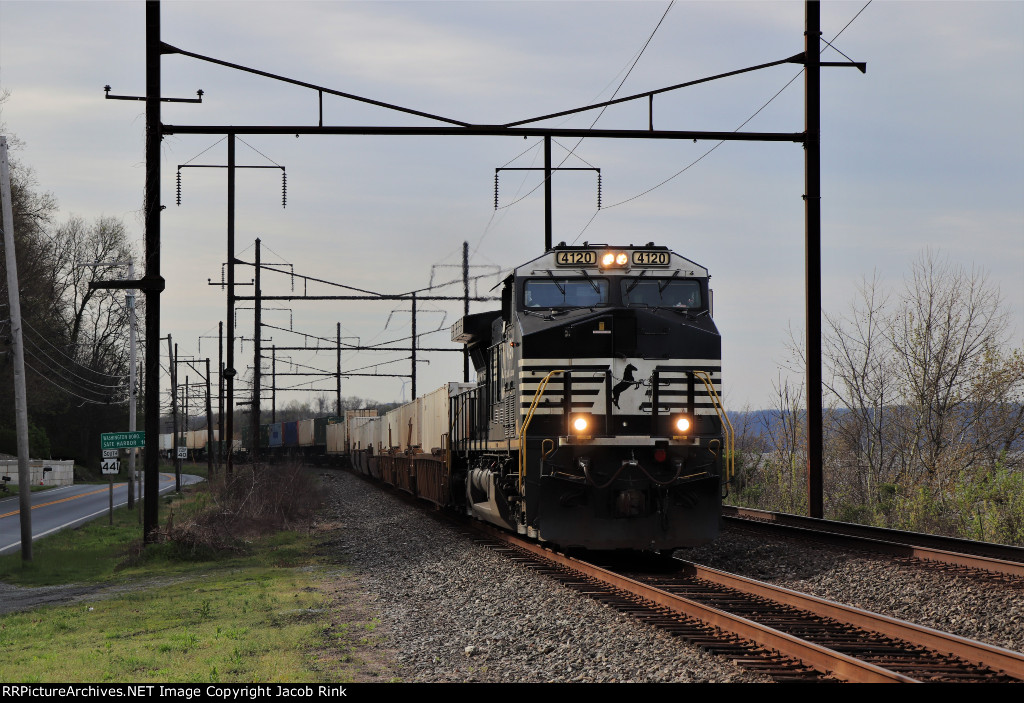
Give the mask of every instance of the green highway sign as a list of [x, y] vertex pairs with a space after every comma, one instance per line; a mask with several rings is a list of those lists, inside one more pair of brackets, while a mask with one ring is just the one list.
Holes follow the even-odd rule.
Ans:
[[145, 444], [145, 431], [134, 431], [130, 432], [101, 433], [101, 449], [114, 449], [138, 447], [143, 447]]

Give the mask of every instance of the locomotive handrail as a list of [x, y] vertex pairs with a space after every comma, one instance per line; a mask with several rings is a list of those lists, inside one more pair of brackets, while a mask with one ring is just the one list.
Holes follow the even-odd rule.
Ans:
[[525, 443], [526, 433], [540, 399], [544, 392], [552, 375], [559, 373], [566, 373], [565, 369], [556, 369], [549, 372], [539, 383], [530, 406], [525, 417], [518, 437], [519, 445], [519, 462], [518, 485], [520, 496], [525, 494], [524, 488], [526, 469], [526, 448]]
[[726, 437], [726, 449], [728, 456], [726, 463], [726, 482], [731, 480], [735, 472], [735, 433], [720, 398], [715, 390], [709, 375], [706, 371], [698, 370], [693, 370], [692, 373], [703, 382], [719, 416], [723, 421], [723, 427]]

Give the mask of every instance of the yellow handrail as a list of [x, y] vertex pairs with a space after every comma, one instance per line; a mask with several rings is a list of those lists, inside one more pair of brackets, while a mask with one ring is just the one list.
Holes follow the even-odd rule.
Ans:
[[709, 374], [705, 371], [694, 370], [693, 372], [704, 384], [719, 416], [723, 421], [723, 427], [726, 437], [726, 449], [728, 456], [726, 463], [726, 483], [733, 478], [735, 471], [735, 433], [726, 413], [720, 398], [714, 388]]
[[523, 421], [518, 438], [519, 443], [518, 480], [519, 495], [524, 496], [524, 491], [526, 468], [526, 448], [525, 443], [526, 433], [540, 399], [544, 392], [552, 375], [558, 373], [565, 373], [565, 370], [552, 370], [542, 379], [536, 390], [531, 404]]

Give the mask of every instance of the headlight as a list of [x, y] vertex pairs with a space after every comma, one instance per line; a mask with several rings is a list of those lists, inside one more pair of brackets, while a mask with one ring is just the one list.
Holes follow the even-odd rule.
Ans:
[[610, 268], [624, 268], [628, 266], [629, 262], [629, 253], [621, 251], [605, 251], [600, 257], [600, 267], [605, 269]]
[[691, 422], [689, 418], [685, 416], [678, 416], [673, 419], [673, 430], [679, 434], [687, 434], [689, 431], [691, 426]]
[[576, 416], [572, 421], [572, 426], [574, 430], [579, 433], [586, 431], [589, 425], [588, 419], [584, 416]]

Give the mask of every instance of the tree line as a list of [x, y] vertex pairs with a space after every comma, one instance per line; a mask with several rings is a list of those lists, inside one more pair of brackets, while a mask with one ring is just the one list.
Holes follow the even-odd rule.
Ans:
[[[127, 427], [127, 397], [138, 389], [129, 388], [129, 316], [124, 291], [89, 290], [90, 281], [127, 277], [126, 267], [113, 267], [108, 264], [130, 261], [136, 254], [123, 220], [104, 216], [91, 221], [72, 215], [61, 220], [56, 196], [40, 187], [33, 170], [11, 156], [11, 200], [20, 294], [30, 429], [30, 452], [33, 458], [72, 458], [83, 464], [97, 461], [100, 453], [98, 433]], [[0, 256], [0, 400], [0, 453], [17, 454], [13, 393], [12, 332], [9, 317], [6, 263]], [[142, 296], [135, 298], [141, 339], [144, 317]], [[23, 144], [8, 135], [8, 145], [15, 153]]]

